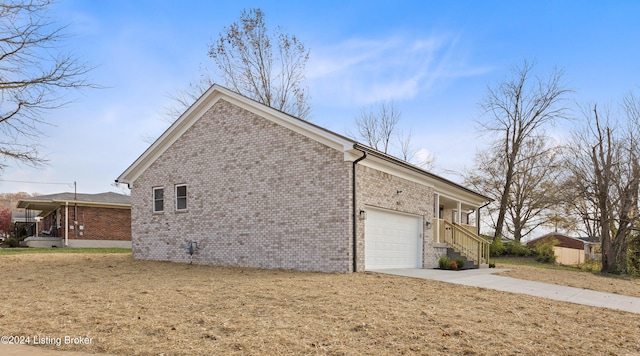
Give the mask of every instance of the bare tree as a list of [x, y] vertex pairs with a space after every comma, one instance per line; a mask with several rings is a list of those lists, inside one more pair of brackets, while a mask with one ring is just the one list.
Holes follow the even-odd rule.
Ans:
[[[200, 78], [197, 82], [193, 82], [189, 84], [188, 88], [184, 89], [178, 89], [175, 94], [168, 95], [172, 101], [171, 105], [165, 107], [164, 114], [165, 121], [171, 124], [181, 115], [198, 99], [214, 84], [211, 74], [208, 70], [201, 66], [201, 70]], [[154, 138], [151, 142], [152, 142], [156, 139]]]
[[520, 241], [537, 228], [549, 222], [549, 211], [558, 204], [557, 184], [560, 174], [559, 155], [560, 151], [558, 147], [548, 144], [544, 140], [535, 138], [524, 141], [520, 154], [521, 159], [518, 159], [515, 166], [513, 183], [507, 206], [507, 214], [511, 223], [505, 225], [516, 241]]
[[640, 181], [640, 146], [638, 140], [640, 133], [640, 101], [630, 93], [623, 99], [622, 108], [618, 116], [612, 115], [610, 110], [600, 111], [595, 104], [593, 110], [585, 113], [587, 121], [587, 127], [575, 133], [571, 145], [570, 167], [574, 175], [579, 178], [574, 181], [584, 200], [590, 203], [589, 215], [596, 223], [602, 245], [602, 272], [627, 273], [627, 256], [629, 245], [636, 234], [640, 220], [638, 213], [638, 200]]
[[[367, 109], [363, 109], [360, 114], [355, 120], [355, 124], [357, 131], [357, 135], [356, 139], [363, 140], [366, 144], [375, 149], [389, 154], [391, 140], [398, 130], [397, 126], [401, 116], [401, 114], [393, 102], [388, 103], [382, 102], [377, 109], [373, 107]], [[409, 147], [409, 144], [404, 145]]]
[[[560, 173], [559, 160], [559, 148], [546, 140], [538, 138], [524, 140], [514, 163], [514, 173], [512, 179], [512, 185], [506, 200], [505, 229], [516, 241], [520, 241], [539, 226], [549, 223], [551, 215], [549, 211], [557, 205], [556, 193], [557, 179]], [[501, 190], [504, 186], [506, 169], [505, 156], [498, 145], [476, 153], [475, 165], [471, 171], [465, 174], [465, 179], [468, 184], [481, 191], [485, 192], [495, 200], [488, 207], [488, 217], [492, 220], [490, 224], [495, 227], [496, 221], [500, 207]]]
[[[65, 95], [68, 90], [94, 86], [86, 82], [86, 75], [90, 69], [71, 55], [60, 50], [60, 45], [66, 37], [64, 26], [57, 26], [46, 16], [52, 1], [48, 0], [20, 0], [0, 3], [0, 131], [3, 135], [0, 139], [0, 154], [5, 161], [9, 159], [36, 166], [44, 163], [45, 159], [39, 156], [37, 139], [42, 135], [40, 128], [47, 123], [43, 117], [44, 112], [61, 107], [70, 101]], [[7, 167], [5, 163], [0, 163], [0, 167]]]
[[412, 131], [410, 130], [405, 134], [404, 130], [398, 130], [397, 137], [399, 146], [400, 156], [401, 159], [407, 162], [413, 161], [417, 153], [412, 144]]
[[273, 35], [270, 34], [264, 21], [264, 13], [259, 9], [252, 9], [248, 11], [243, 10], [239, 22], [235, 22], [224, 28], [215, 42], [210, 45], [209, 56], [213, 58], [227, 87], [264, 104], [302, 119], [307, 119], [310, 113], [307, 89], [303, 84], [305, 77], [305, 67], [309, 57], [309, 52], [301, 41], [295, 36], [286, 34], [278, 27]]
[[509, 198], [512, 190], [516, 173], [516, 165], [520, 157], [520, 153], [526, 140], [535, 138], [544, 127], [566, 118], [566, 108], [562, 105], [565, 95], [571, 91], [566, 89], [561, 82], [563, 71], [554, 70], [547, 79], [534, 77], [532, 72], [534, 65], [524, 60], [522, 65], [512, 70], [513, 78], [505, 81], [487, 89], [487, 93], [480, 105], [487, 120], [479, 122], [482, 129], [494, 137], [495, 152], [504, 163], [504, 178], [497, 194], [499, 204], [494, 238], [499, 238], [503, 233]]
[[432, 169], [436, 158], [433, 154], [420, 152], [415, 149], [412, 143], [412, 130], [406, 132], [398, 127], [401, 117], [401, 113], [393, 102], [381, 102], [377, 107], [373, 106], [362, 110], [359, 116], [356, 117], [354, 121], [357, 133], [353, 134], [350, 130], [347, 130], [347, 135], [366, 144], [375, 149], [394, 156], [424, 169]]

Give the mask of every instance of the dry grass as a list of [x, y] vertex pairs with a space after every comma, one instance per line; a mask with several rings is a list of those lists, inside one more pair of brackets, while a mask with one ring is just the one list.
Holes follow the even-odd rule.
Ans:
[[640, 297], [640, 279], [636, 278], [610, 275], [604, 275], [599, 273], [579, 271], [542, 269], [530, 266], [507, 264], [498, 264], [497, 268], [504, 268], [510, 270], [499, 274], [506, 276], [522, 279], [574, 287], [635, 297]]
[[448, 354], [487, 355], [538, 354], [594, 354], [627, 355], [640, 353], [640, 325], [637, 314], [570, 304], [526, 296], [423, 280], [365, 273], [345, 275], [212, 267], [132, 260], [129, 254], [90, 255], [74, 254], [0, 256], [3, 278], [0, 285], [0, 335], [75, 336], [94, 337], [89, 346], [46, 346], [50, 348], [127, 355], [292, 354], [321, 354], [344, 355], [369, 354]]

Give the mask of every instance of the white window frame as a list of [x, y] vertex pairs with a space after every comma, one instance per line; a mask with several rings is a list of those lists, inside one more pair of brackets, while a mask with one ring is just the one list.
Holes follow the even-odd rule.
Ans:
[[[175, 186], [175, 207], [176, 211], [186, 211], [188, 208], [188, 192], [187, 185], [185, 184], [180, 184]], [[178, 196], [178, 189], [184, 187], [185, 191], [185, 195], [183, 196]], [[184, 208], [179, 208], [179, 202], [184, 199]]]
[[[152, 209], [154, 213], [160, 213], [164, 212], [164, 206], [165, 200], [164, 187], [153, 187], [152, 190]], [[156, 201], [158, 201], [161, 199], [156, 199], [156, 191], [162, 191], [162, 209], [160, 210], [156, 210]]]

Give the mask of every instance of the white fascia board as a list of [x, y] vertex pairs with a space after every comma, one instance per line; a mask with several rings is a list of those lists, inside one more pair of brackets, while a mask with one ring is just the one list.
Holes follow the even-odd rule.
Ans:
[[93, 207], [114, 208], [118, 208], [131, 209], [131, 204], [114, 203], [102, 202], [89, 202], [85, 201], [65, 200], [54, 200], [53, 202], [58, 204], [65, 205], [67, 204], [88, 207]]
[[131, 184], [163, 153], [173, 144], [202, 116], [221, 99], [225, 100], [235, 105], [300, 134], [341, 152], [352, 148], [354, 142], [346, 138], [299, 119], [293, 117], [243, 96], [218, 85], [216, 83], [206, 92], [188, 109], [130, 166], [116, 180], [120, 183]]
[[116, 181], [120, 183], [131, 184], [163, 153], [180, 137], [189, 129], [198, 118], [219, 100], [219, 97], [212, 97], [217, 88], [215, 84], [206, 92], [173, 123], [139, 158], [120, 175]]
[[[434, 189], [434, 193], [447, 198], [458, 201], [465, 205], [477, 208], [487, 201], [472, 193], [453, 185], [449, 185], [444, 182], [429, 176], [406, 168], [371, 155], [367, 155], [367, 158], [359, 162], [359, 164], [405, 179]], [[363, 155], [360, 153], [358, 157]], [[357, 152], [361, 151], [353, 150]]]
[[464, 204], [477, 208], [488, 201], [472, 193], [454, 186], [445, 184], [444, 182], [436, 182], [436, 185], [434, 189], [436, 194], [438, 194], [443, 197], [454, 200], [459, 201]]
[[[368, 154], [366, 158], [358, 163], [358, 164], [384, 172], [431, 188], [434, 188], [433, 183], [429, 181], [428, 177], [419, 173], [402, 167], [372, 155]], [[362, 157], [361, 153], [358, 157]]]
[[235, 105], [253, 113], [261, 117], [327, 146], [342, 152], [353, 148], [354, 141], [325, 129], [303, 120], [296, 118], [277, 110], [249, 99], [236, 93], [230, 92], [228, 97], [223, 98]]

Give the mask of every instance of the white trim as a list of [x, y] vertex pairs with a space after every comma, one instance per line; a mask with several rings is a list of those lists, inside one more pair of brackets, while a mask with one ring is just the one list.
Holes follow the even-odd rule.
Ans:
[[67, 246], [68, 246], [68, 242], [69, 226], [69, 218], [68, 201], [65, 205], [65, 234], [64, 245]]
[[434, 215], [436, 218], [434, 229], [436, 237], [436, 242], [440, 244], [440, 194], [436, 193], [434, 193], [434, 205], [435, 211]]
[[[189, 210], [188, 209], [188, 189], [187, 184], [176, 184], [174, 189], [175, 205], [175, 210], [180, 212]], [[185, 208], [179, 208], [178, 206], [179, 198], [183, 198], [178, 196], [178, 188], [179, 188], [184, 186], [185, 190], [185, 197], [184, 195]]]
[[342, 152], [352, 148], [355, 141], [349, 139], [297, 118], [291, 116], [250, 99], [218, 85], [214, 84], [188, 109], [130, 166], [118, 177], [117, 182], [131, 184], [159, 157], [211, 108], [221, 99], [246, 110], [316, 141]]
[[366, 159], [357, 164], [375, 169], [382, 172], [390, 174], [433, 189], [435, 194], [438, 194], [442, 197], [461, 202], [463, 204], [476, 208], [486, 202], [486, 200], [464, 190], [425, 175], [371, 155], [368, 155]]
[[[412, 239], [416, 239], [413, 243], [416, 248], [413, 258], [414, 258], [417, 265], [410, 268], [423, 268], [424, 264], [424, 216], [420, 215], [376, 207], [375, 206], [365, 205], [365, 211], [374, 212], [382, 216], [400, 216], [411, 219], [417, 224], [412, 227], [417, 232], [418, 236], [409, 237]], [[364, 263], [366, 271], [367, 270], [378, 268], [401, 268], [396, 265], [392, 266], [371, 266], [372, 261], [368, 261], [367, 257], [372, 257], [371, 252], [380, 250], [376, 249], [367, 248], [367, 237], [369, 232], [367, 228], [373, 224], [373, 218], [370, 213], [365, 221], [364, 234], [364, 251], [365, 259]], [[386, 233], [382, 236], [389, 236]], [[386, 239], [385, 244], [389, 241]], [[366, 267], [368, 263], [370, 267]]]
[[[163, 213], [164, 211], [165, 201], [164, 186], [159, 186], [155, 187], [152, 187], [152, 212], [155, 213]], [[158, 190], [162, 190], [162, 210], [156, 210], [156, 191]]]

